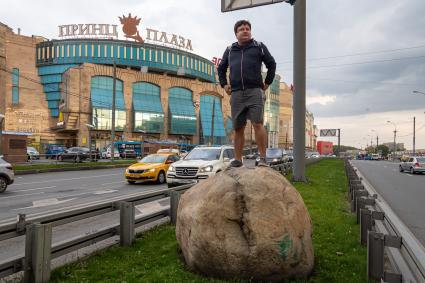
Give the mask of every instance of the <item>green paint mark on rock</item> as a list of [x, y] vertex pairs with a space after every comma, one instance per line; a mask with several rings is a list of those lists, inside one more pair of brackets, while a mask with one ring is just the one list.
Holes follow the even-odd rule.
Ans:
[[282, 241], [279, 242], [280, 252], [280, 256], [285, 260], [287, 259], [288, 253], [292, 246], [292, 241], [287, 233], [283, 238]]

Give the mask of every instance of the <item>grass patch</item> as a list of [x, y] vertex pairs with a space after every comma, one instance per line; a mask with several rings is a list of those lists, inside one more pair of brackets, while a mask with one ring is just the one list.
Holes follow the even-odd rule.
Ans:
[[103, 165], [110, 165], [127, 164], [131, 164], [136, 163], [136, 160], [116, 160], [118, 161], [110, 162], [93, 162], [71, 163], [60, 163], [62, 162], [47, 164], [43, 164], [21, 165], [14, 165], [13, 167], [15, 171], [29, 170], [40, 169], [63, 168], [72, 168], [85, 167], [90, 166], [88, 167]]
[[[349, 213], [349, 208], [346, 199], [346, 192], [347, 182], [342, 161], [335, 159], [322, 161], [307, 168], [307, 173], [310, 183], [306, 184], [296, 183], [295, 187], [299, 190], [307, 206], [313, 222], [313, 239], [315, 255], [315, 267], [313, 275], [307, 280], [295, 280], [290, 282], [366, 282], [366, 247], [359, 245], [359, 228], [353, 215]], [[174, 226], [164, 226], [150, 231], [145, 234], [130, 248], [113, 247], [86, 260], [63, 267], [53, 271], [51, 282], [206, 282], [210, 283], [229, 282], [212, 279], [207, 279], [187, 271], [179, 258]]]

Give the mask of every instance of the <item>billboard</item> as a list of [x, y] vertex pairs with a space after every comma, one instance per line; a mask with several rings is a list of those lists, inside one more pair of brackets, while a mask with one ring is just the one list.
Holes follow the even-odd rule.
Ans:
[[223, 12], [227, 12], [235, 10], [244, 9], [259, 6], [273, 4], [283, 2], [287, 2], [293, 4], [294, 0], [221, 0], [221, 11]]
[[337, 129], [321, 129], [320, 132], [320, 136], [323, 137], [333, 137], [337, 136]]

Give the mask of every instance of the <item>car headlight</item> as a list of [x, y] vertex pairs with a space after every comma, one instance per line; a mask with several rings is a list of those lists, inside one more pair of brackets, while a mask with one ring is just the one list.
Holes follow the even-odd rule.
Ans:
[[274, 157], [273, 162], [277, 162], [278, 160], [279, 159], [275, 158]]
[[168, 171], [171, 172], [175, 172], [175, 167], [171, 165], [170, 164]]
[[148, 172], [155, 172], [156, 169], [154, 168], [150, 169], [149, 168]]
[[126, 173], [129, 173], [129, 168], [127, 168], [126, 171]]
[[213, 166], [211, 165], [201, 168], [199, 172], [202, 173], [207, 172], [211, 172], [213, 170]]

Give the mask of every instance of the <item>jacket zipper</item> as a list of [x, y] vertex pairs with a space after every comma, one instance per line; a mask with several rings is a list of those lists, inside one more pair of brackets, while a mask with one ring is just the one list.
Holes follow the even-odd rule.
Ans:
[[243, 75], [243, 49], [240, 51], [242, 52], [241, 65], [241, 76], [242, 86], [242, 90], [246, 89], [244, 88]]

